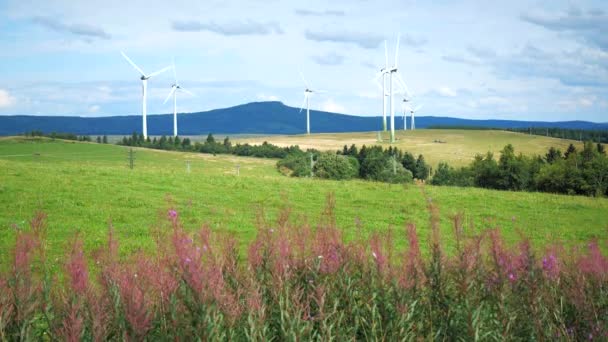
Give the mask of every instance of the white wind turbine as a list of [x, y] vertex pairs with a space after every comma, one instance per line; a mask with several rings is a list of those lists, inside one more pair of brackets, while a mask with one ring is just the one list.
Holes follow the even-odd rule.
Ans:
[[407, 113], [409, 110], [408, 102], [409, 102], [408, 98], [404, 96], [403, 101], [403, 126], [404, 126], [403, 130], [406, 131], [407, 129], [407, 124], [406, 119]]
[[413, 109], [410, 107], [408, 107], [409, 112], [410, 110], [411, 116], [411, 130], [415, 130], [415, 113], [423, 107], [423, 105], [418, 105], [417, 107]]
[[173, 133], [174, 137], [178, 136], [177, 119], [177, 113], [176, 104], [177, 92], [180, 91], [190, 95], [195, 96], [194, 94], [185, 89], [178, 83], [176, 72], [175, 65], [174, 61], [172, 66], [174, 74], [174, 82], [171, 87], [171, 89], [168, 95], [163, 103], [164, 105], [168, 101], [172, 94], [173, 96], [173, 105], [174, 103], [173, 110]]
[[404, 131], [407, 130], [406, 116], [406, 112], [409, 111], [410, 106], [409, 108], [408, 102], [410, 102], [413, 96], [410, 92], [407, 86], [398, 72], [397, 77], [398, 75], [397, 80], [401, 88], [400, 94], [401, 93], [403, 94], [402, 105], [403, 115], [403, 119]]
[[147, 134], [147, 120], [146, 114], [147, 107], [146, 109], [147, 93], [147, 80], [170, 69], [171, 66], [166, 67], [150, 74], [147, 74], [140, 68], [123, 52], [121, 52], [122, 56], [141, 74], [142, 88], [142, 131], [144, 139], [146, 139], [148, 135]]
[[395, 58], [393, 67], [388, 70], [389, 74], [389, 85], [390, 107], [390, 126], [391, 130], [390, 135], [390, 142], [393, 143], [395, 142], [395, 135], [394, 106], [394, 102], [393, 79], [393, 74], [395, 74], [397, 82], [405, 85], [405, 84], [398, 73], [398, 55], [399, 49], [400, 35], [398, 35], [395, 50]]
[[306, 118], [307, 134], [310, 134], [310, 111], [309, 102], [310, 96], [315, 93], [325, 93], [324, 91], [320, 91], [314, 90], [310, 87], [308, 82], [305, 79], [302, 73], [303, 72], [300, 72], [300, 76], [306, 88], [305, 87], [304, 96], [304, 101], [301, 107], [299, 112], [301, 113], [304, 108], [304, 104], [306, 107]]

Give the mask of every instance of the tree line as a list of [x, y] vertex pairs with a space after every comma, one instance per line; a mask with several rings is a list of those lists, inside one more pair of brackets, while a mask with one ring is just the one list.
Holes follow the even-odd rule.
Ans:
[[362, 146], [359, 150], [354, 144], [349, 147], [345, 145], [342, 150], [325, 152], [314, 149], [301, 150], [299, 146], [281, 147], [265, 142], [260, 145], [232, 144], [228, 136], [218, 142], [211, 133], [205, 141], [192, 143], [189, 138], [167, 137], [144, 139], [142, 135], [134, 133], [132, 136], [123, 138], [118, 144], [129, 146], [139, 146], [159, 149], [188, 151], [213, 154], [229, 154], [243, 156], [280, 159], [277, 163], [277, 169], [283, 174], [298, 177], [313, 177], [338, 180], [361, 179], [393, 183], [408, 183], [416, 179], [425, 181], [429, 180], [430, 184], [518, 191], [534, 191], [577, 195], [598, 196], [608, 195], [608, 159], [604, 145], [587, 141], [580, 152], [571, 144], [565, 152], [551, 147], [544, 156], [526, 156], [520, 153], [516, 154], [514, 147], [510, 144], [504, 147], [497, 160], [491, 152], [477, 155], [469, 166], [455, 168], [442, 161], [435, 171], [427, 164], [423, 155], [414, 156], [410, 153], [393, 147], [385, 148], [378, 146]]
[[353, 144], [349, 148], [346, 144], [341, 151], [329, 152], [323, 152], [312, 150], [306, 152], [300, 151], [291, 154], [278, 162], [277, 167], [284, 173], [299, 177], [312, 176], [327, 179], [349, 179], [356, 178], [393, 183], [408, 183], [415, 179], [426, 180], [430, 175], [431, 169], [422, 155], [416, 157], [410, 153], [391, 147], [384, 149], [380, 146], [362, 146], [360, 150]]
[[[53, 139], [57, 139], [77, 141], [92, 142], [91, 136], [87, 135], [78, 135], [71, 133], [53, 132], [49, 133], [45, 133], [39, 130], [33, 130], [28, 132], [23, 133], [23, 136], [28, 137], [47, 137]], [[108, 139], [106, 135], [101, 136], [97, 136], [96, 141], [97, 143], [101, 143], [108, 144]]]
[[587, 141], [579, 152], [572, 143], [564, 153], [558, 149], [551, 147], [544, 156], [525, 156], [521, 154], [516, 155], [514, 148], [510, 144], [504, 147], [499, 158], [495, 159], [493, 154], [489, 152], [484, 155], [477, 155], [474, 160], [468, 167], [454, 168], [445, 163], [440, 162], [430, 184], [439, 185], [470, 186], [494, 189], [520, 191], [535, 191], [576, 195], [601, 196], [608, 195], [608, 159], [604, 145]]
[[581, 129], [537, 127], [509, 128], [488, 127], [461, 125], [430, 125], [428, 129], [448, 129], [471, 130], [498, 130], [515, 132], [519, 133], [543, 136], [564, 139], [583, 141], [590, 141], [598, 143], [608, 143], [608, 130], [595, 130]]
[[531, 127], [529, 128], [516, 128], [506, 129], [509, 131], [550, 137], [582, 141], [591, 141], [597, 143], [608, 143], [608, 130], [582, 130], [563, 128], [551, 128]]
[[133, 133], [131, 136], [122, 138], [118, 143], [119, 145], [144, 147], [156, 149], [196, 152], [212, 154], [229, 154], [241, 156], [247, 156], [263, 158], [284, 158], [295, 150], [299, 150], [298, 146], [288, 147], [281, 147], [264, 142], [262, 145], [239, 144], [241, 143], [233, 144], [227, 136], [221, 141], [217, 141], [213, 135], [209, 134], [204, 142], [193, 142], [188, 138], [183, 138], [170, 136], [168, 137], [164, 136], [144, 139], [142, 134]]

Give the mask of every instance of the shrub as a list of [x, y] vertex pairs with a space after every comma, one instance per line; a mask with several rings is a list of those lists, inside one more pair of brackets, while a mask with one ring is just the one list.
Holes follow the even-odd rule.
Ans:
[[311, 176], [311, 171], [309, 155], [302, 152], [298, 153], [292, 153], [277, 162], [277, 167], [282, 173], [290, 175], [296, 177], [307, 177]]
[[314, 164], [314, 175], [319, 178], [341, 180], [350, 179], [356, 177], [359, 172], [358, 161], [352, 157], [348, 157], [329, 152], [324, 152], [319, 154], [315, 163]]

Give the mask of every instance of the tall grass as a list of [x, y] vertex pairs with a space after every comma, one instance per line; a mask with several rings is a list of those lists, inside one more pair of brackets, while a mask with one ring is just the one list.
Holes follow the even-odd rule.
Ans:
[[[45, 252], [45, 215], [37, 212], [28, 229], [17, 233], [10, 270], [0, 275], [0, 340], [58, 339], [63, 340], [321, 340], [561, 340], [608, 339], [608, 258], [602, 253], [599, 240], [575, 249], [549, 244], [541, 254], [524, 238], [515, 246], [505, 245], [498, 228], [479, 234], [468, 234], [461, 215], [452, 217], [456, 252], [445, 254], [438, 224], [438, 208], [429, 200], [428, 208], [432, 230], [428, 257], [422, 254], [415, 225], [409, 223], [404, 230], [372, 235], [369, 239], [345, 241], [334, 217], [334, 201], [331, 194], [319, 223], [313, 226], [293, 220], [290, 208], [286, 207], [275, 222], [267, 222], [261, 214], [257, 221], [257, 236], [244, 253], [239, 252], [237, 241], [229, 235], [215, 233], [205, 224], [193, 235], [184, 228], [176, 208], [168, 208], [166, 218], [150, 231], [158, 246], [153, 254], [136, 253], [127, 257], [119, 257], [119, 245], [110, 226], [106, 247], [85, 254], [81, 237], [76, 236], [67, 244], [63, 275], [49, 274]], [[406, 250], [396, 250], [393, 241], [394, 234], [404, 234], [409, 242]]]

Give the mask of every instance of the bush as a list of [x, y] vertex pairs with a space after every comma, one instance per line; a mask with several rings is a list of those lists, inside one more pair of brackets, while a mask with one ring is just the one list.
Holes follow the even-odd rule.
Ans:
[[283, 173], [291, 176], [298, 177], [306, 177], [311, 176], [310, 159], [309, 155], [302, 152], [298, 153], [292, 153], [277, 162], [277, 168]]
[[314, 164], [314, 176], [325, 179], [343, 180], [355, 178], [359, 172], [358, 161], [352, 157], [348, 157], [329, 152], [324, 152], [319, 154], [315, 163]]
[[434, 175], [431, 180], [431, 185], [454, 185], [453, 181], [455, 170], [444, 162], [440, 162]]

